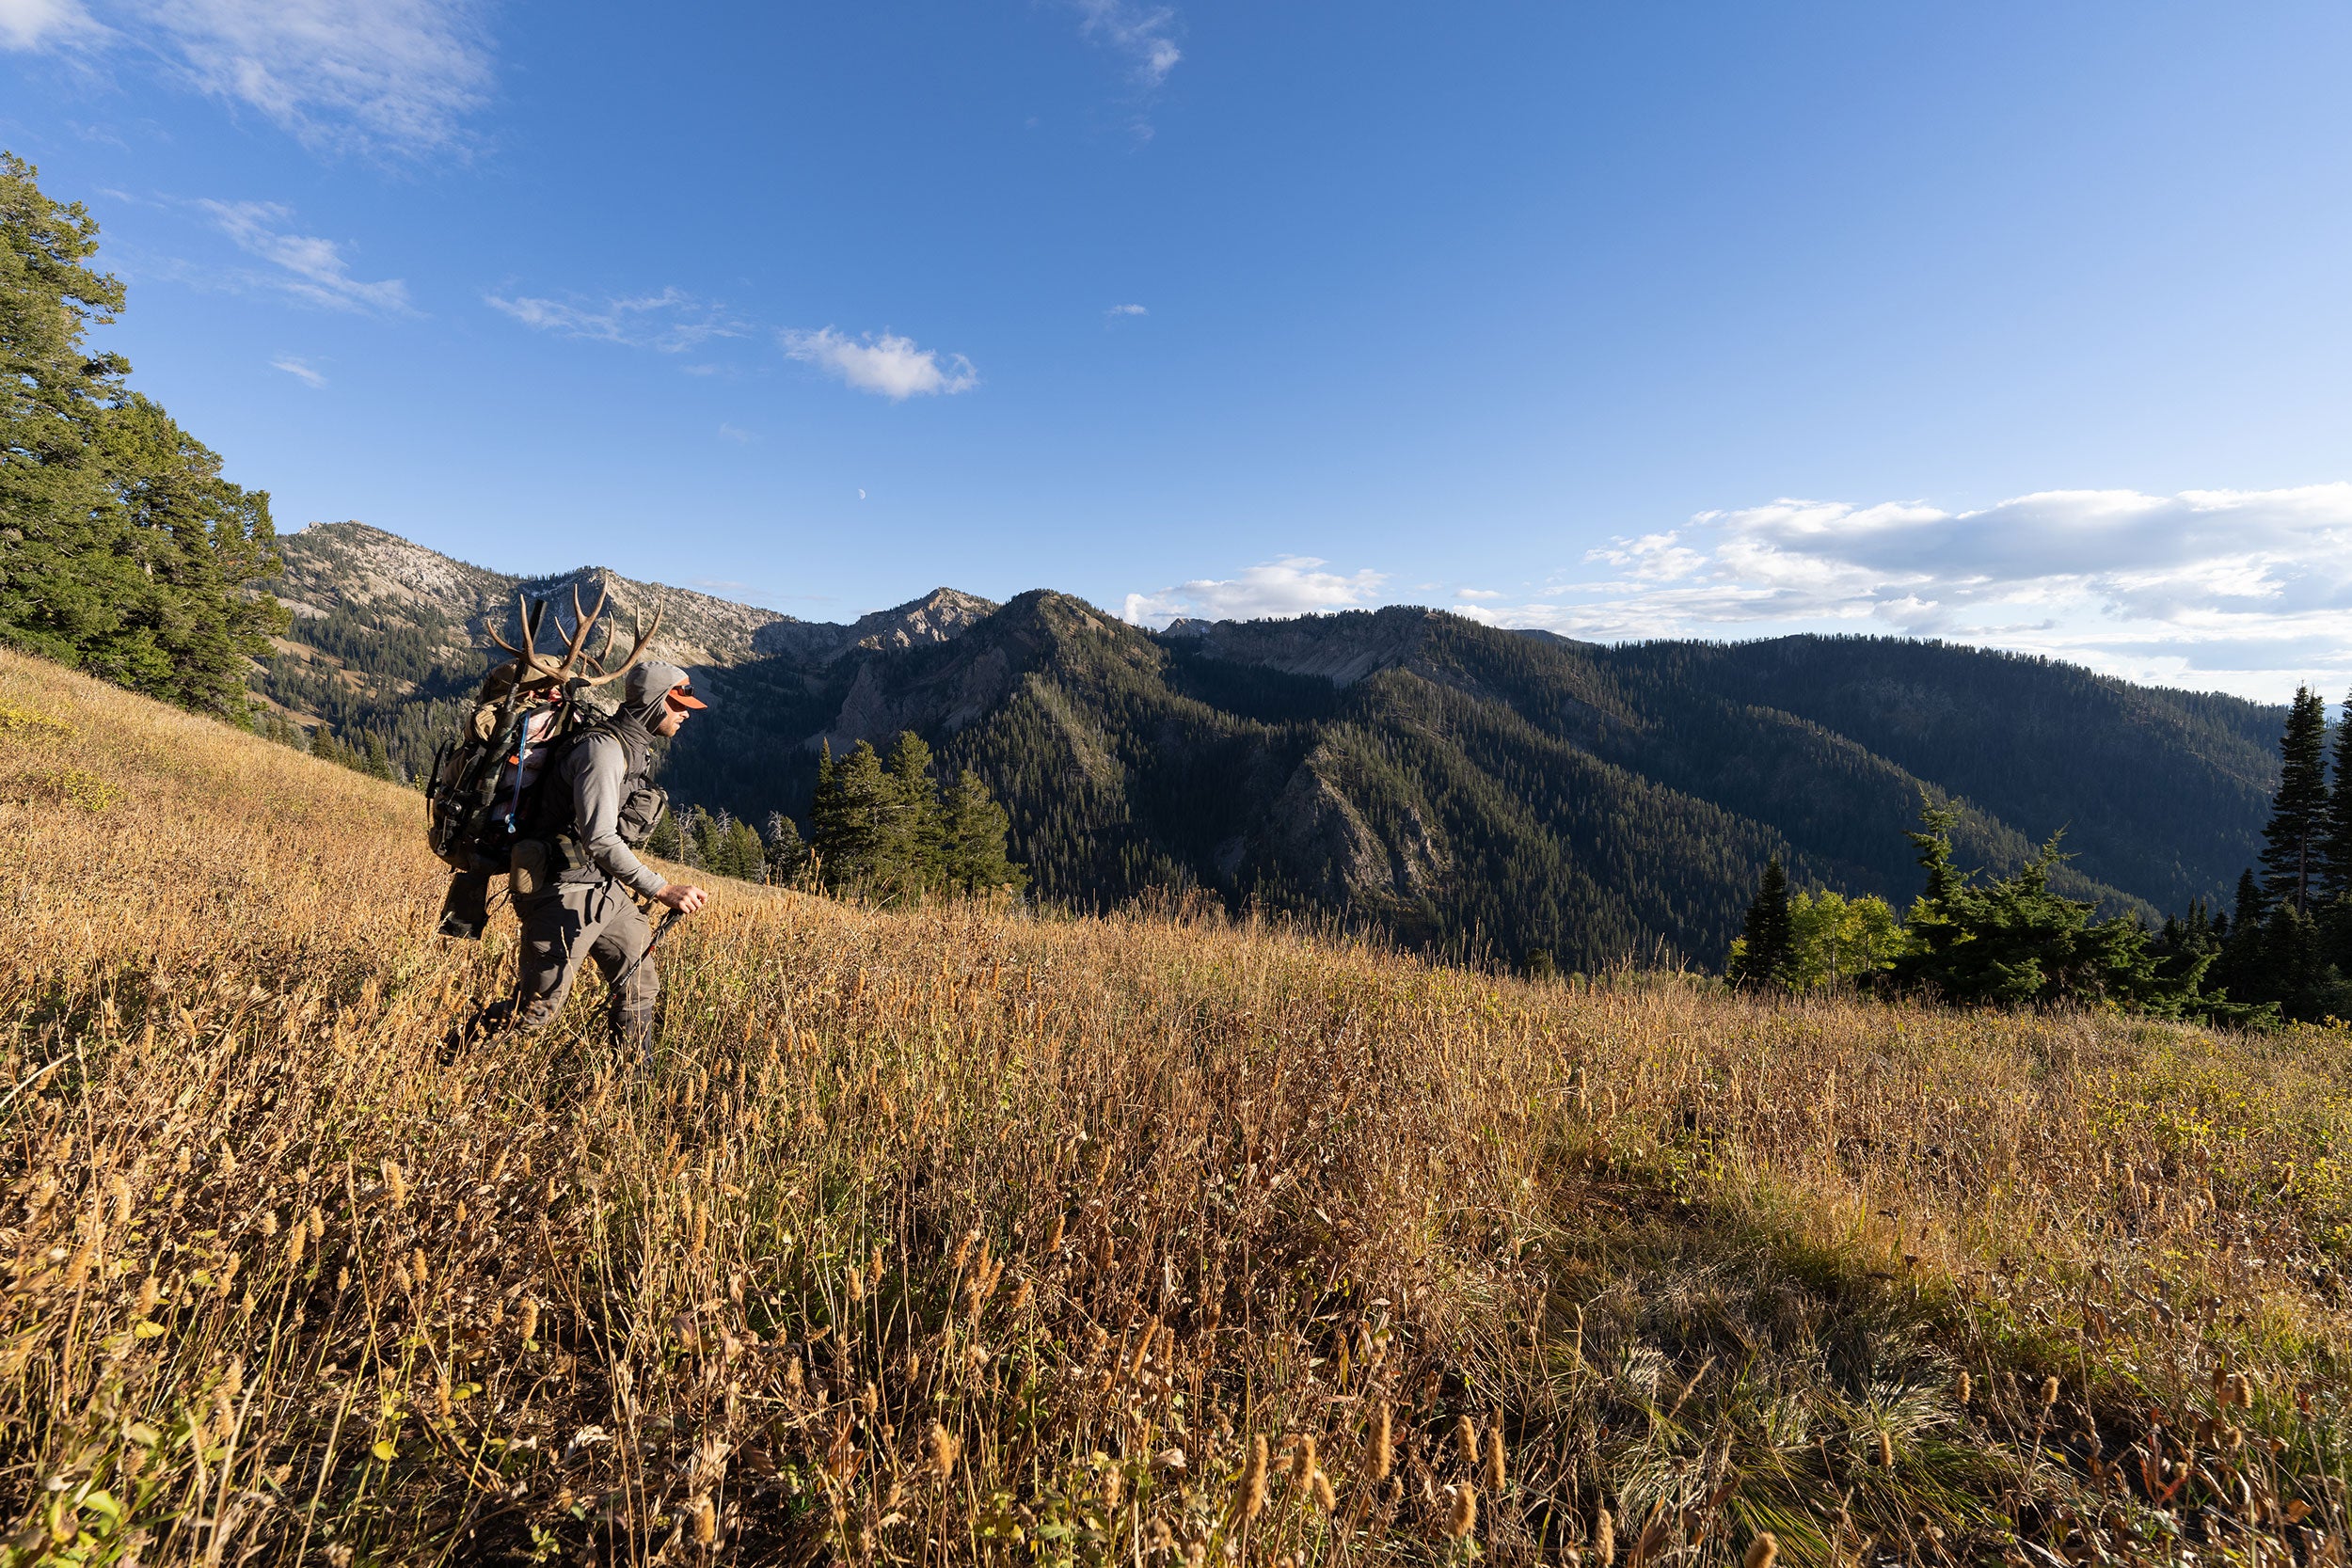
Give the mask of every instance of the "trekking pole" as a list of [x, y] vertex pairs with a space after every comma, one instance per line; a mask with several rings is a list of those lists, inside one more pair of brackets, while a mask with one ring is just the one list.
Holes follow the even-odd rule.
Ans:
[[670, 927], [682, 917], [682, 911], [673, 909], [655, 926], [645, 948], [624, 968], [612, 983], [612, 989], [616, 990], [632, 975], [636, 968], [650, 956], [655, 946]]

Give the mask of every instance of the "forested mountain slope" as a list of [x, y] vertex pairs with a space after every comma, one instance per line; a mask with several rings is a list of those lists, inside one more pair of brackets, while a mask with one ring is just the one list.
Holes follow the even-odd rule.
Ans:
[[1011, 813], [1011, 847], [1044, 896], [1090, 907], [1169, 885], [1374, 922], [1410, 942], [1519, 958], [1540, 947], [1570, 968], [1667, 953], [1718, 962], [1768, 857], [1779, 853], [1796, 880], [1908, 901], [1918, 881], [1907, 839], [1924, 793], [1959, 803], [1962, 861], [2008, 869], [2061, 827], [2075, 856], [2059, 885], [2111, 909], [2169, 910], [2221, 894], [2252, 858], [2275, 771], [2280, 712], [2233, 699], [2135, 687], [2048, 661], [1901, 640], [1799, 638], [1736, 645], [1675, 642], [1606, 647], [1493, 628], [1419, 608], [1144, 632], [1057, 593], [1031, 592], [1002, 607], [948, 590], [846, 626], [814, 624], [590, 570], [528, 580], [464, 566], [375, 531], [337, 524], [286, 541], [295, 626], [261, 685], [294, 711], [383, 737], [412, 769], [488, 661], [486, 626], [511, 628], [513, 596], [607, 583], [628, 607], [665, 606], [664, 651], [692, 666], [715, 703], [666, 762], [675, 796], [756, 822], [780, 810], [805, 822], [818, 750], [920, 731], [948, 768], [973, 767]]

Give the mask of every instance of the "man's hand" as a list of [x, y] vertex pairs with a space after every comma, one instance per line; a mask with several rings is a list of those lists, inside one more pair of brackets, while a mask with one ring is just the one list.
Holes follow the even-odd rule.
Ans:
[[682, 914], [693, 914], [707, 905], [708, 895], [705, 890], [696, 886], [666, 881], [661, 890], [654, 895], [656, 901]]

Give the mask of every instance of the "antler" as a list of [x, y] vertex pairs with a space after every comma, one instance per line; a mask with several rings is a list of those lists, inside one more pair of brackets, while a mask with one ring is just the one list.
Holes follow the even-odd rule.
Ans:
[[494, 625], [489, 627], [490, 638], [501, 647], [516, 657], [517, 680], [526, 670], [545, 675], [561, 677], [564, 672], [537, 652], [534, 640], [546, 609], [544, 600], [535, 610], [523, 596], [518, 594], [517, 607], [526, 646], [518, 647], [503, 639]]
[[575, 627], [570, 636], [561, 672], [567, 677], [580, 673], [581, 652], [598, 617], [603, 613], [610, 592], [601, 586], [596, 609], [584, 611], [580, 605], [579, 587], [576, 582], [570, 591], [575, 613]]
[[594, 676], [586, 677], [590, 684], [602, 684], [618, 678], [642, 660], [653, 637], [658, 633], [662, 620], [662, 609], [657, 604], [650, 626], [633, 619], [634, 642], [627, 657], [617, 668], [603, 670]]

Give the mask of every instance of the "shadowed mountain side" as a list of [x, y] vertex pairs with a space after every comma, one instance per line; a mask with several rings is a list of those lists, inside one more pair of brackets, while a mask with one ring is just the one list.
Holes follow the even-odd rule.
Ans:
[[1370, 922], [1409, 942], [1519, 958], [1535, 947], [1582, 969], [1661, 949], [1719, 962], [1768, 857], [1780, 854], [1795, 881], [1909, 902], [1920, 880], [1908, 840], [1924, 796], [1957, 805], [1959, 859], [2006, 873], [2060, 827], [2074, 859], [2053, 880], [2067, 895], [2149, 914], [2223, 894], [2253, 855], [2277, 765], [2278, 711], [2232, 699], [2135, 687], [2044, 660], [1900, 640], [1794, 638], [1750, 644], [1652, 643], [1613, 648], [1494, 627], [1414, 607], [1243, 624], [1185, 622], [1155, 635], [1057, 593], [1029, 592], [1002, 607], [948, 589], [845, 626], [820, 625], [594, 571], [527, 580], [463, 565], [374, 530], [335, 524], [288, 540], [295, 630], [260, 684], [294, 713], [385, 738], [396, 764], [420, 768], [490, 660], [485, 616], [511, 620], [512, 596], [610, 580], [623, 603], [665, 605], [662, 648], [690, 661], [713, 702], [664, 766], [675, 796], [759, 823], [780, 809], [806, 825], [818, 751], [921, 732], [947, 768], [976, 769], [1011, 816], [1011, 848], [1046, 897], [1094, 908], [1169, 885]]

